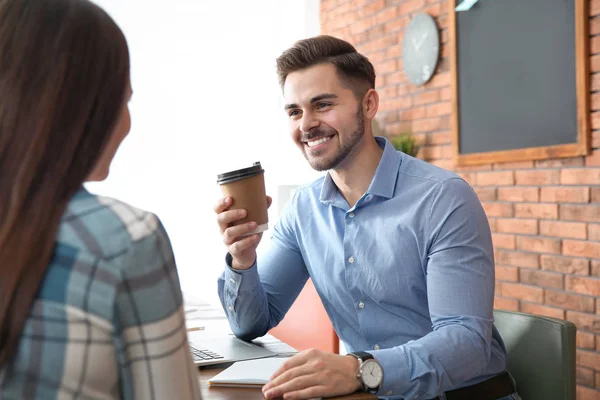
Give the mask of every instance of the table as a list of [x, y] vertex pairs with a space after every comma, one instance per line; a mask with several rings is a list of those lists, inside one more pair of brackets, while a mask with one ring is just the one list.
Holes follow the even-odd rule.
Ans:
[[[209, 387], [208, 380], [220, 372], [225, 368], [219, 367], [204, 367], [199, 369], [200, 388], [203, 400], [266, 400], [260, 389], [244, 388], [213, 387]], [[365, 393], [356, 393], [350, 395], [327, 398], [333, 400], [374, 400], [378, 398], [373, 395]]]
[[[189, 294], [184, 294], [186, 313], [186, 324], [189, 329], [202, 326], [202, 335], [207, 337], [224, 335], [231, 332], [225, 315], [220, 305], [211, 304], [196, 298]], [[206, 366], [198, 369], [200, 386], [202, 396], [202, 400], [265, 400], [260, 389], [246, 388], [209, 387], [208, 380], [225, 369], [229, 365], [220, 365], [218, 366]], [[287, 355], [289, 349], [296, 351], [268, 334], [259, 344], [279, 353], [282, 349]], [[357, 393], [349, 395], [327, 398], [333, 400], [377, 400], [376, 396], [365, 393]]]

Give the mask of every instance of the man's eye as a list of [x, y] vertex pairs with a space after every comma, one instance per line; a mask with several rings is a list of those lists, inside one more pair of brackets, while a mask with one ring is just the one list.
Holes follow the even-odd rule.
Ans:
[[297, 110], [290, 110], [292, 111], [288, 111], [290, 112], [288, 113], [290, 117], [295, 116], [299, 114], [299, 111]]
[[329, 106], [331, 105], [328, 103], [321, 102], [317, 104], [317, 109], [321, 109]]

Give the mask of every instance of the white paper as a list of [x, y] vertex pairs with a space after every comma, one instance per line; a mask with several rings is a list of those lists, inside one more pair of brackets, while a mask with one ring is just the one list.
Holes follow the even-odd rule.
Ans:
[[455, 11], [467, 11], [471, 9], [474, 4], [478, 2], [478, 0], [464, 0], [463, 2], [456, 7], [455, 6]]
[[228, 384], [245, 385], [263, 385], [267, 383], [272, 375], [289, 357], [272, 357], [259, 359], [235, 362], [235, 363], [209, 380], [209, 384], [215, 384], [221, 386]]

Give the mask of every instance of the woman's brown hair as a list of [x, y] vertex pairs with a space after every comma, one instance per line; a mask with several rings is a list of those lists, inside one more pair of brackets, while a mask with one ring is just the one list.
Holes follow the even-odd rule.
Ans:
[[115, 127], [123, 107], [129, 83], [129, 53], [124, 35], [111, 18], [97, 6], [86, 0], [0, 0], [0, 368], [12, 357], [18, 345], [22, 330], [52, 255], [61, 218], [69, 201], [92, 171]]

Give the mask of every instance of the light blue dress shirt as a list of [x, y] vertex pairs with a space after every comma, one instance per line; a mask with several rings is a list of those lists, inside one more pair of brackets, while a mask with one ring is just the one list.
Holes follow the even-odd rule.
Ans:
[[263, 335], [280, 322], [310, 276], [337, 333], [349, 351], [368, 351], [374, 355], [384, 369], [384, 380], [377, 396], [393, 398], [430, 399], [445, 391], [475, 384], [503, 371], [506, 365], [504, 344], [493, 324], [494, 275], [494, 259], [490, 228], [481, 204], [471, 187], [457, 175], [397, 151], [385, 138], [377, 137], [377, 142], [383, 149], [383, 154], [369, 189], [353, 207], [349, 206], [328, 174], [297, 190], [273, 230], [271, 247], [255, 266], [243, 271], [231, 269], [231, 255], [226, 256], [227, 267], [218, 282], [219, 295], [234, 334], [247, 340]]

